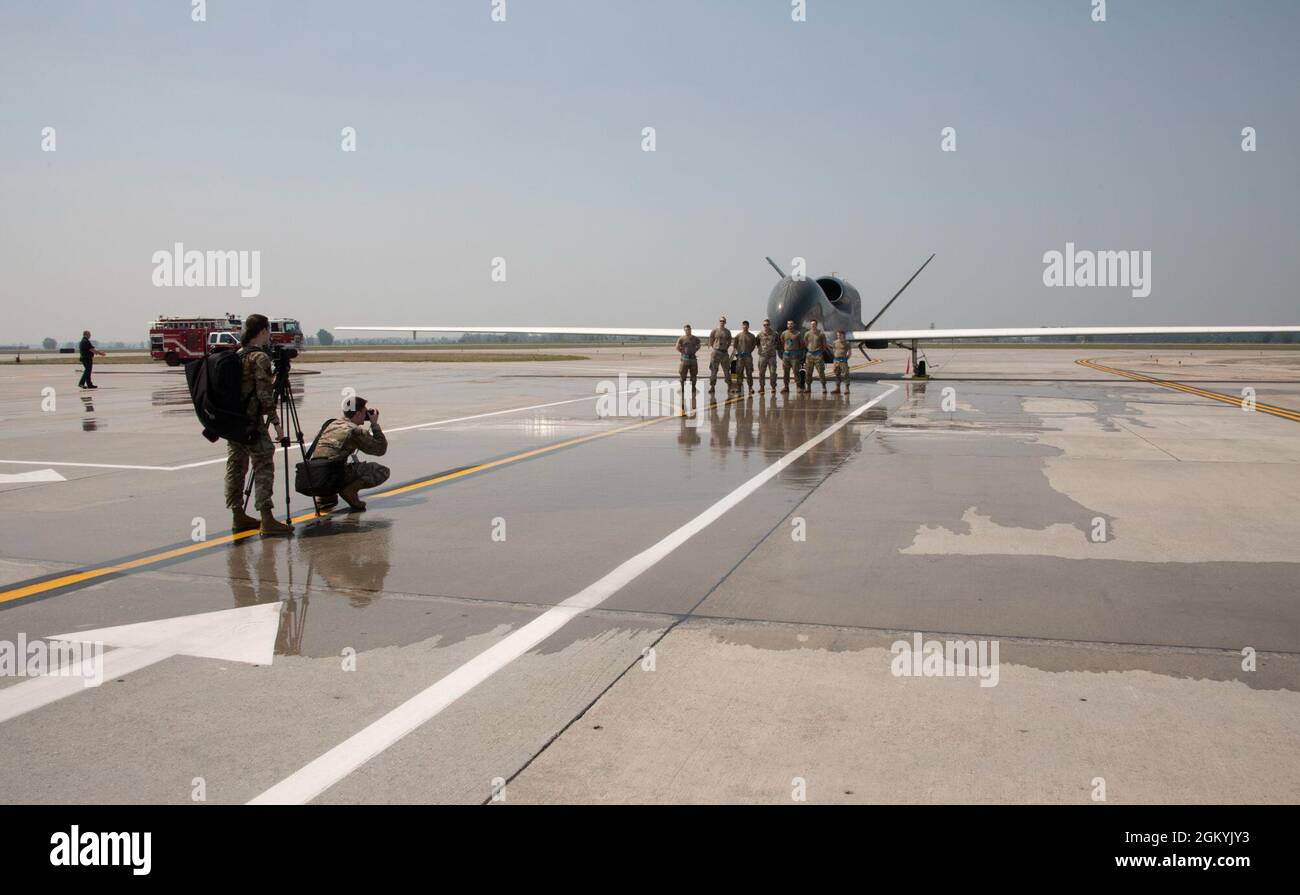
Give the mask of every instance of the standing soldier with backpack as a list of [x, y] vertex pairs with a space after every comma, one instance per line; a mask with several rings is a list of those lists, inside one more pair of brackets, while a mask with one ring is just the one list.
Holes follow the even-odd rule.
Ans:
[[[274, 395], [274, 372], [269, 350], [270, 334], [268, 317], [260, 314], [251, 314], [245, 320], [238, 353], [242, 367], [241, 400], [257, 439], [250, 444], [227, 439], [228, 455], [225, 474], [225, 490], [226, 504], [233, 514], [232, 530], [237, 533], [259, 528], [263, 536], [292, 534], [292, 526], [275, 519], [273, 511], [274, 462], [275, 446], [267, 436], [266, 427], [268, 423], [275, 429], [277, 443], [283, 438]], [[244, 476], [251, 462], [256, 506], [260, 513], [260, 522], [243, 511], [243, 494]]]

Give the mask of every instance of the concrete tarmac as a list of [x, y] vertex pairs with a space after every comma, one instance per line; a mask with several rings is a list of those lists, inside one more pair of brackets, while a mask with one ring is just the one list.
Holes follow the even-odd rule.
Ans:
[[[381, 410], [392, 476], [366, 510], [298, 523], [293, 539], [230, 538], [220, 487], [225, 450], [200, 438], [179, 371], [128, 363], [96, 370], [97, 392], [77, 392], [74, 373], [57, 367], [0, 367], [0, 509], [7, 521], [0, 553], [0, 645], [228, 610], [281, 607], [266, 631], [241, 614], [238, 638], [264, 639], [270, 662], [239, 661], [229, 642], [206, 650], [157, 626], [114, 635], [119, 651], [142, 638], [162, 657], [85, 690], [35, 705], [29, 676], [0, 675], [0, 703], [22, 711], [0, 724], [0, 799], [9, 802], [194, 802], [240, 802], [293, 792], [321, 802], [1093, 802], [1300, 802], [1300, 422], [1227, 404], [1249, 387], [1260, 404], [1300, 411], [1300, 352], [1070, 349], [931, 349], [932, 380], [902, 379], [905, 355], [893, 350], [855, 374], [852, 394], [717, 396], [700, 417], [605, 415], [599, 393], [675, 376], [670, 348], [582, 348], [591, 360], [520, 364], [335, 363], [295, 369], [294, 388], [307, 441], [350, 387]], [[917, 638], [986, 648], [989, 661], [963, 675], [897, 658]], [[1080, 359], [1221, 395], [1219, 400], [1082, 366]], [[284, 515], [284, 462], [277, 457], [276, 510]], [[293, 494], [294, 514], [310, 511], [309, 499]]]

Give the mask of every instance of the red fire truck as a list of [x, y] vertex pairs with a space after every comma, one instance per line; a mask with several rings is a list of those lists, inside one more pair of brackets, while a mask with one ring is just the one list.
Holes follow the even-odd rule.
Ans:
[[[185, 361], [204, 356], [205, 352], [238, 346], [238, 335], [242, 327], [242, 318], [228, 313], [220, 317], [194, 317], [160, 316], [150, 327], [150, 354], [154, 359], [163, 360], [170, 366], [176, 366]], [[270, 321], [271, 342], [301, 349], [303, 340], [299, 321], [289, 318], [275, 318]]]

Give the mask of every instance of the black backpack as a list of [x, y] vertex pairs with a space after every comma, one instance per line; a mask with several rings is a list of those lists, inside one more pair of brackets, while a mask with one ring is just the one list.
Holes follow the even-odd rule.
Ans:
[[249, 445], [256, 443], [259, 438], [257, 418], [247, 412], [254, 395], [247, 403], [241, 399], [243, 371], [243, 358], [234, 350], [222, 350], [185, 363], [185, 374], [195, 412], [203, 426], [203, 436], [213, 443], [222, 437], [232, 442]]

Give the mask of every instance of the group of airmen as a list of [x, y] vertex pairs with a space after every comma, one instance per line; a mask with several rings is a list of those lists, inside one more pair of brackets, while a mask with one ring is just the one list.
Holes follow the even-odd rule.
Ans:
[[[777, 368], [779, 360], [783, 369], [782, 393], [789, 393], [792, 371], [798, 391], [811, 392], [814, 372], [819, 375], [823, 392], [827, 390], [825, 355], [828, 346], [832, 357], [836, 394], [840, 393], [842, 381], [845, 394], [849, 391], [849, 365], [851, 346], [843, 330], [837, 331], [835, 340], [831, 344], [816, 320], [809, 320], [807, 330], [800, 331], [793, 320], [788, 321], [785, 331], [774, 330], [769, 319], [764, 320], [760, 331], [751, 333], [749, 321], [743, 321], [741, 331], [733, 336], [723, 315], [708, 337], [710, 392], [715, 391], [720, 369], [730, 391], [740, 391], [747, 385], [749, 394], [754, 394], [754, 355], [757, 354], [759, 391], [764, 391], [769, 380], [774, 393], [777, 389]], [[694, 394], [698, 373], [697, 354], [702, 344], [688, 323], [675, 344], [680, 357], [679, 378], [684, 393], [688, 376]], [[737, 368], [734, 382], [731, 375], [733, 359]], [[803, 384], [799, 385], [799, 369], [804, 370]]]

